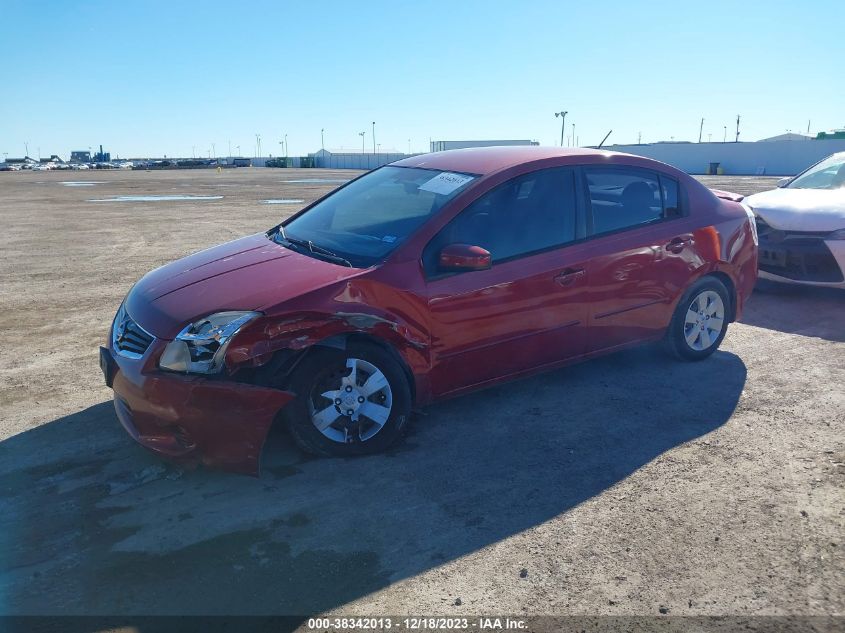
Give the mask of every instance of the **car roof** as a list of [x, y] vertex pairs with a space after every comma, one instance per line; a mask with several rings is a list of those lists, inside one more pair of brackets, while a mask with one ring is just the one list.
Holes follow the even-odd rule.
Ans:
[[587, 162], [596, 162], [596, 159], [609, 159], [608, 162], [615, 162], [614, 158], [624, 158], [625, 164], [646, 166], [657, 162], [643, 157], [589, 148], [571, 148], [528, 146], [492, 146], [486, 147], [451, 150], [419, 155], [400, 160], [390, 164], [402, 167], [417, 167], [482, 175], [486, 175], [522, 164], [546, 159], [561, 158], [559, 164]]

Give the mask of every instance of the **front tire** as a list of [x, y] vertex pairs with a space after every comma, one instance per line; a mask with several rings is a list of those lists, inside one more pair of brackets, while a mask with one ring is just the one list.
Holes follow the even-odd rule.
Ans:
[[343, 350], [318, 346], [308, 351], [306, 356], [295, 370], [289, 386], [298, 397], [286, 410], [289, 431], [296, 442], [304, 451], [320, 456], [350, 456], [377, 453], [386, 449], [400, 437], [410, 416], [411, 404], [410, 388], [404, 371], [392, 354], [378, 346], [354, 343]]
[[730, 301], [726, 288], [717, 278], [706, 276], [697, 281], [687, 290], [677, 306], [666, 334], [665, 343], [670, 353], [683, 360], [697, 361], [705, 359], [717, 350], [727, 331]]

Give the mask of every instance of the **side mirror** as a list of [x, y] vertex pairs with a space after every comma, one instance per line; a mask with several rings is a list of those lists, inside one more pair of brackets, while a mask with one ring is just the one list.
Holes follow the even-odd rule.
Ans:
[[485, 270], [491, 268], [491, 256], [490, 252], [479, 246], [463, 244], [453, 244], [445, 246], [440, 252], [439, 257], [439, 266], [440, 270], [460, 271]]
[[785, 187], [791, 182], [792, 178], [790, 177], [785, 177], [778, 180], [776, 185], [779, 189]]

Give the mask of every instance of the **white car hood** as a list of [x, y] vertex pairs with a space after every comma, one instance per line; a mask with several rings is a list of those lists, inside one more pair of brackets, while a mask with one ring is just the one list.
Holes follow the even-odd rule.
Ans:
[[752, 195], [744, 199], [744, 203], [752, 207], [753, 211], [773, 228], [788, 231], [832, 231], [845, 229], [845, 188], [827, 190], [815, 189], [797, 189], [781, 188]]

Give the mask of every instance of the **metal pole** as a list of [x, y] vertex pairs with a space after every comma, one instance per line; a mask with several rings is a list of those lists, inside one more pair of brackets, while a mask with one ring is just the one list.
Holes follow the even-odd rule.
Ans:
[[700, 126], [700, 130], [699, 135], [698, 142], [701, 143], [703, 128], [704, 118], [702, 118], [701, 121]]
[[740, 133], [739, 129], [740, 119], [740, 115], [737, 115], [736, 126], [736, 133], [735, 142], [738, 142], [739, 137]]
[[374, 155], [376, 152], [376, 148], [375, 127], [375, 123], [373, 120], [372, 125], [372, 132], [373, 150]]
[[573, 122], [572, 127], [572, 144], [574, 148], [576, 145], [575, 126]]
[[565, 128], [565, 118], [569, 111], [562, 111], [560, 112], [555, 112], [555, 117], [562, 117], [561, 132], [561, 138], [560, 145], [562, 148], [564, 144]]
[[321, 148], [324, 152], [325, 149], [324, 142], [324, 128], [322, 128], [321, 131]]
[[726, 142], [726, 126], [724, 126], [724, 130], [723, 143]]

